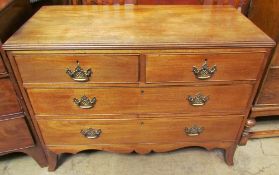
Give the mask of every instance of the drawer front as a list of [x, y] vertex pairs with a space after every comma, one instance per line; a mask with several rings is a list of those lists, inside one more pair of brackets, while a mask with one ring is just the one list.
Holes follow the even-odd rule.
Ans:
[[252, 92], [253, 86], [249, 84], [239, 84], [237, 85], [209, 86], [179, 87], [152, 88], [148, 88], [144, 89], [144, 95], [141, 100], [140, 108], [143, 112], [148, 113], [186, 113], [206, 115], [214, 113], [231, 114], [241, 114], [247, 109], [250, 98]]
[[2, 74], [6, 73], [6, 71], [3, 61], [1, 57], [1, 54], [0, 56], [0, 74]]
[[[190, 55], [147, 55], [146, 62], [146, 80], [148, 83], [171, 82], [198, 82], [202, 80], [215, 81], [222, 81], [245, 80], [256, 80], [260, 69], [263, 64], [264, 58], [264, 53], [240, 53], [238, 54], [212, 54]], [[196, 66], [194, 74], [193, 70], [193, 66]]]
[[[130, 113], [134, 113], [138, 111], [137, 107], [138, 107], [139, 100], [140, 90], [136, 88], [94, 88], [90, 89], [28, 89], [27, 91], [33, 107], [34, 111], [36, 115], [58, 115], [60, 114], [69, 115], [73, 114], [78, 115], [109, 114]], [[92, 103], [92, 109], [84, 109], [78, 106], [78, 104], [74, 102], [75, 98], [81, 101], [81, 99], [85, 94]], [[97, 102], [92, 101], [95, 96]]]
[[243, 118], [242, 116], [211, 117], [209, 118], [194, 117], [174, 118], [177, 116], [164, 116], [164, 117], [152, 119], [143, 119], [99, 120], [70, 119], [58, 120], [56, 119], [52, 120], [38, 119], [39, 126], [42, 133], [43, 138], [46, 145], [64, 145], [99, 144], [114, 144], [159, 143], [190, 142], [219, 141], [231, 141], [235, 140]]
[[[138, 82], [139, 76], [138, 77], [139, 68], [138, 70], [139, 60], [138, 56], [118, 55], [85, 55], [62, 55], [47, 54], [43, 55], [23, 55], [15, 56], [16, 61], [23, 81], [23, 83], [73, 83], [79, 81], [83, 81], [78, 78], [81, 76], [89, 77], [88, 83], [134, 83]], [[77, 60], [80, 66], [83, 70], [83, 74], [80, 73], [80, 71], [76, 70], [77, 66]], [[66, 73], [67, 68], [69, 68], [69, 74]], [[91, 68], [91, 71], [87, 70]]]
[[279, 105], [279, 68], [273, 69], [273, 68], [269, 70], [266, 81], [264, 82], [262, 90], [259, 95], [259, 99], [257, 103], [258, 104], [275, 105]]
[[[239, 114], [246, 110], [252, 90], [253, 85], [245, 84], [241, 84], [237, 85], [217, 86], [178, 87], [143, 88], [103, 88], [81, 89], [28, 89], [27, 91], [36, 115], [82, 115], [105, 114], [121, 114], [150, 113], [193, 113], [198, 114], [221, 113], [230, 113]], [[197, 93], [200, 93], [208, 98], [204, 105], [193, 106], [189, 101], [189, 96], [195, 97]], [[86, 95], [93, 103], [91, 109], [84, 109], [82, 105], [79, 107], [76, 102], [80, 102], [83, 95]], [[78, 101], [74, 102], [73, 98], [77, 98]], [[191, 103], [196, 103], [195, 101]]]
[[6, 115], [20, 112], [21, 110], [21, 108], [18, 102], [17, 97], [11, 82], [9, 79], [0, 79], [0, 115]]
[[4, 152], [16, 149], [25, 148], [34, 145], [32, 137], [26, 124], [25, 120], [23, 116], [20, 117], [7, 120], [0, 120], [0, 139], [1, 137], [0, 146], [0, 152]]

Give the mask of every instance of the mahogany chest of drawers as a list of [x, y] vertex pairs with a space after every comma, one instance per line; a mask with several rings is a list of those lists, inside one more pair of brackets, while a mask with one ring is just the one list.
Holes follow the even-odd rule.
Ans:
[[[34, 143], [31, 134], [25, 121], [25, 117], [21, 111], [21, 107], [18, 101], [14, 88], [10, 79], [9, 80], [9, 75], [4, 65], [1, 52], [0, 55], [0, 93], [1, 96], [0, 101], [0, 134], [1, 138], [0, 143], [0, 155], [14, 150], [26, 148], [34, 146]], [[17, 133], [17, 128], [20, 128], [22, 132]], [[15, 136], [18, 139], [14, 139]], [[0, 47], [1, 50], [1, 44]]]
[[[276, 47], [273, 51], [271, 61], [270, 61], [265, 74], [260, 88], [258, 88], [258, 92], [251, 111], [250, 116], [246, 123], [246, 128], [242, 138], [242, 144], [246, 144], [248, 138], [279, 137], [279, 128], [268, 127], [264, 130], [258, 130], [253, 128], [253, 126], [259, 124], [259, 125], [263, 124], [262, 119], [265, 121], [278, 121], [279, 111], [279, 43], [279, 19], [276, 17], [279, 16], [279, 11], [277, 10], [279, 7], [279, 1], [273, 0], [269, 2], [259, 1], [252, 1], [251, 8], [249, 12], [249, 17], [251, 21], [255, 24], [273, 39], [277, 43]], [[258, 117], [261, 119], [256, 122]]]
[[47, 166], [47, 161], [44, 152], [36, 134], [32, 124], [29, 116], [25, 107], [18, 88], [12, 80], [14, 80], [14, 78], [9, 65], [4, 63], [4, 58], [7, 62], [5, 55], [3, 51], [0, 42], [0, 97], [1, 95], [0, 102], [0, 156], [3, 155], [15, 152], [22, 152], [30, 156], [42, 167]]
[[225, 160], [229, 165], [233, 165], [233, 155], [242, 132], [271, 49], [274, 45], [273, 41], [236, 10], [230, 7], [193, 6], [74, 6], [58, 6], [54, 7], [44, 7], [13, 36], [4, 45], [26, 102], [48, 154], [50, 170], [54, 170], [57, 162], [57, 155], [61, 153], [75, 153], [88, 149], [93, 149], [124, 153], [135, 152], [142, 154], [152, 152], [163, 152], [190, 146], [200, 146], [208, 149], [219, 148], [225, 149]]
[[26, 21], [30, 11], [29, 2], [28, 0], [1, 0], [0, 3], [0, 156], [11, 153], [18, 152], [22, 152], [30, 156], [42, 167], [47, 166], [47, 161], [45, 156], [44, 151], [36, 134], [29, 115], [22, 99], [21, 94], [17, 85], [16, 84], [14, 76], [5, 54], [2, 48], [2, 42], [6, 41], [10, 35], [18, 29], [20, 25]]

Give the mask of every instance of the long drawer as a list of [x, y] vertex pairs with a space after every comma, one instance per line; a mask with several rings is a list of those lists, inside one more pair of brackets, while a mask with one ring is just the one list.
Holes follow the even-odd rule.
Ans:
[[221, 113], [228, 114], [232, 113], [237, 114], [241, 114], [246, 108], [249, 101], [253, 86], [249, 84], [239, 84], [237, 85], [209, 86], [169, 87], [147, 88], [103, 88], [81, 89], [27, 89], [28, 94], [34, 111], [36, 115], [77, 115], [110, 114], [131, 114], [154, 113], [181, 113], [204, 114]]
[[261, 67], [262, 67], [264, 59], [264, 53], [234, 53], [232, 54], [207, 54], [187, 55], [177, 54], [179, 55], [156, 54], [147, 55], [146, 62], [146, 81], [149, 83], [172, 82], [200, 82], [201, 80], [214, 81], [223, 81], [246, 80], [256, 80], [258, 76]]
[[187, 142], [223, 141], [231, 141], [235, 140], [243, 118], [243, 116], [209, 117], [211, 118], [196, 117], [198, 116], [192, 117], [174, 118], [177, 116], [166, 116], [154, 119], [126, 119], [112, 120], [108, 119], [104, 120], [92, 119], [80, 119], [73, 117], [70, 119], [65, 119], [61, 120], [57, 119], [52, 119], [48, 120], [42, 119], [38, 119], [38, 123], [46, 145], [64, 145], [99, 144], [117, 144], [140, 143], [164, 143]]
[[0, 116], [3, 115], [7, 115], [20, 112], [21, 110], [21, 108], [17, 99], [17, 97], [12, 84], [10, 80], [11, 79], [0, 79]]
[[33, 146], [34, 144], [32, 137], [28, 128], [25, 121], [24, 116], [20, 116], [10, 119], [1, 120], [1, 117], [0, 119], [0, 152], [4, 152], [16, 149], [24, 148]]
[[[88, 83], [134, 83], [138, 82], [139, 78], [138, 71], [139, 73], [139, 57], [136, 55], [106, 55], [84, 54], [42, 54], [40, 55], [19, 55], [15, 56], [16, 62], [21, 75], [24, 84], [25, 83], [78, 83], [81, 81], [88, 81]], [[88, 80], [85, 80], [87, 76]], [[84, 79], [81, 77], [85, 77]]]

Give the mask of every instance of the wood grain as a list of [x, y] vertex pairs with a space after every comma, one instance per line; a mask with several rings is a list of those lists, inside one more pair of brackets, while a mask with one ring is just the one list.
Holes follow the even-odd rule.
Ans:
[[[73, 116], [67, 120], [43, 120], [37, 119], [46, 145], [64, 145], [87, 144], [115, 144], [158, 143], [189, 142], [221, 141], [232, 141], [236, 138], [236, 134], [239, 128], [238, 127], [243, 118], [242, 116], [212, 117], [210, 119], [199, 117], [188, 117], [184, 118], [170, 119], [175, 115], [172, 115], [167, 118], [155, 119], [143, 119], [127, 120], [123, 119], [117, 120], [85, 120], [79, 119], [75, 120]], [[87, 128], [100, 129], [103, 131], [98, 139], [89, 139], [85, 137], [80, 133], [82, 129], [89, 129]], [[192, 128], [195, 124], [199, 127], [204, 127], [204, 131], [198, 136], [190, 137], [185, 132], [185, 127]]]
[[1, 22], [0, 29], [0, 38], [1, 42], [5, 42], [31, 15], [30, 1], [28, 0], [1, 0], [0, 3], [0, 24]]
[[[1, 94], [0, 103], [0, 139], [0, 156], [11, 153], [16, 152], [21, 152], [26, 154], [31, 157], [42, 167], [44, 167], [48, 165], [42, 145], [38, 138], [37, 133], [33, 127], [33, 124], [30, 118], [28, 111], [26, 110], [25, 103], [22, 98], [18, 85], [14, 77], [14, 74], [5, 53], [2, 49], [2, 46], [0, 42], [0, 60], [4, 62], [7, 69], [6, 76], [7, 79], [0, 79], [0, 88]], [[2, 91], [4, 94], [3, 96]]]
[[[179, 87], [148, 88], [143, 89], [145, 94], [141, 95], [140, 112], [145, 113], [189, 113], [199, 115], [207, 115], [216, 113], [229, 114], [242, 114], [245, 110], [247, 108], [249, 96], [251, 95], [253, 86], [248, 84], [238, 84], [240, 85], [222, 86], [223, 85], [215, 86], [201, 86]], [[187, 100], [188, 96], [194, 96], [199, 93], [205, 96], [208, 96], [208, 100], [204, 106], [194, 106], [190, 105], [189, 101]]]
[[[159, 54], [153, 54], [147, 55], [146, 62], [146, 81], [149, 83], [179, 82], [190, 82], [213, 81], [224, 81], [247, 80], [256, 80], [260, 69], [262, 66], [264, 59], [264, 53], [258, 53], [246, 54], [242, 53], [238, 54], [223, 54], [217, 53], [215, 54], [209, 54], [185, 55], [179, 54], [175, 55]], [[194, 66], [200, 69], [207, 59], [207, 63], [210, 68], [216, 64], [217, 70], [215, 74], [210, 79], [206, 80], [198, 80], [192, 71]]]
[[[114, 55], [80, 54], [38, 54], [39, 55], [33, 54], [35, 55], [21, 55], [15, 56], [16, 62], [18, 66], [21, 76], [23, 83], [59, 83], [57, 84], [66, 83], [86, 84], [97, 83], [137, 83], [139, 80], [139, 56], [125, 55]], [[77, 61], [79, 61], [80, 65], [85, 71], [90, 68], [92, 69], [92, 74], [89, 81], [80, 83], [72, 80], [70, 76], [66, 74], [66, 69], [68, 68], [73, 71], [77, 65]]]
[[279, 112], [279, 105], [254, 105], [252, 108], [251, 113], [249, 117], [251, 118], [264, 117], [277, 116]]
[[279, 137], [279, 130], [267, 130], [265, 131], [254, 131], [250, 132], [250, 134], [249, 138], [253, 139], [258, 138], [266, 138], [275, 137]]
[[[256, 97], [254, 105], [250, 114], [250, 118], [262, 117], [271, 116], [277, 116], [279, 113], [279, 96], [277, 95], [279, 91], [279, 86], [277, 85], [279, 81], [279, 71], [278, 67], [279, 63], [279, 45], [275, 49], [270, 63], [267, 67], [265, 73], [264, 78], [258, 91], [257, 97]], [[278, 20], [279, 10], [278, 12], [279, 5], [279, 1], [275, 0], [270, 0], [269, 2], [257, 0], [251, 1], [251, 6], [249, 14], [249, 18], [261, 29], [277, 42], [279, 41], [279, 25]], [[242, 143], [246, 144], [248, 138], [262, 138], [267, 137], [274, 136], [278, 135], [278, 131], [271, 130], [252, 132], [249, 127], [245, 128], [247, 134], [243, 135]]]
[[255, 24], [259, 27], [272, 38], [276, 41], [279, 41], [279, 17], [278, 19], [279, 11], [278, 12], [279, 5], [279, 1], [277, 0], [261, 1], [263, 0], [253, 0], [251, 4], [251, 8], [248, 16], [251, 20]]
[[[3, 62], [1, 54], [0, 55], [0, 74], [6, 74], [7, 73]], [[1, 46], [1, 42], [0, 44]], [[1, 48], [0, 47], [0, 49], [1, 49]]]
[[148, 5], [183, 5], [181, 4], [188, 5], [203, 5], [201, 4], [208, 5], [232, 5], [236, 7], [238, 7], [242, 5], [242, 3], [245, 3], [249, 0], [70, 0], [70, 4], [77, 5], [77, 4], [90, 5], [110, 5], [121, 4], [119, 5], [128, 4], [134, 4], [143, 5], [141, 4]]
[[[27, 89], [28, 95], [30, 99], [35, 115], [53, 115], [74, 114], [78, 115], [107, 114], [132, 113], [137, 113], [138, 109], [140, 90], [136, 88], [106, 88], [84, 89], [66, 89]], [[84, 95], [91, 99], [96, 97], [97, 101], [95, 106], [91, 109], [82, 109], [77, 106], [73, 101], [74, 98], [80, 99]]]
[[233, 142], [222, 142], [214, 141], [216, 142], [211, 142], [207, 141], [209, 142], [186, 142], [164, 143], [153, 143], [131, 144], [98, 144], [92, 145], [94, 144], [82, 145], [54, 145], [48, 146], [49, 150], [50, 150], [57, 154], [66, 153], [70, 153], [74, 154], [78, 153], [82, 150], [101, 150], [110, 152], [123, 153], [130, 153], [135, 152], [141, 154], [147, 154], [151, 152], [161, 152], [161, 153], [179, 149], [187, 147], [194, 147], [192, 146], [202, 147], [208, 150], [219, 148], [225, 149], [231, 147], [231, 145], [235, 143]]
[[[43, 49], [88, 48], [108, 48], [114, 49], [119, 48], [162, 48], [179, 47], [183, 48], [220, 47], [226, 47], [230, 46], [241, 47], [270, 47], [274, 46], [274, 42], [259, 29], [255, 27], [248, 19], [243, 16], [234, 8], [227, 6], [162, 6], [143, 6], [137, 6], [45, 6], [4, 44], [4, 48], [9, 50], [14, 49]], [[55, 15], [55, 20], [49, 18], [49, 14]], [[220, 25], [221, 23], [223, 27], [215, 27]], [[60, 36], [58, 40], [56, 36]]]
[[14, 90], [13, 86], [10, 80], [8, 79], [0, 79], [0, 116], [1, 119], [1, 115], [9, 115], [15, 113], [19, 113], [21, 112], [21, 108], [17, 99], [17, 97]]
[[0, 40], [0, 78], [8, 76], [8, 74], [3, 61], [4, 57], [4, 53], [5, 53], [2, 47], [2, 44]]
[[49, 162], [51, 162], [50, 166], [49, 171], [54, 171], [58, 163], [57, 161], [58, 159], [58, 154], [63, 153], [71, 153], [75, 154], [81, 151], [82, 150], [92, 150], [92, 149], [121, 153], [130, 153], [135, 152], [141, 154], [146, 154], [152, 152], [166, 152], [174, 150], [181, 149], [187, 147], [191, 147], [195, 146], [206, 148], [207, 150], [211, 150], [216, 148], [220, 148], [225, 150], [225, 160], [228, 164], [229, 165], [233, 165], [233, 156], [236, 149], [235, 145], [234, 147], [234, 142], [177, 142], [173, 143], [167, 144], [158, 143], [160, 144], [153, 143], [153, 144], [149, 143], [145, 144], [112, 144], [78, 145], [74, 145], [52, 146], [48, 146], [49, 150], [51, 150], [51, 154], [49, 154]]
[[266, 105], [279, 105], [279, 69], [270, 69], [268, 75], [258, 100], [257, 103], [257, 105], [265, 104]]
[[277, 47], [276, 47], [273, 55], [272, 64], [271, 62], [272, 66], [279, 68], [279, 45], [277, 45]]
[[137, 0], [69, 0], [71, 1], [70, 4], [77, 5], [77, 4], [88, 5], [117, 5], [115, 4], [119, 5], [130, 4], [135, 4]]
[[1, 140], [0, 145], [0, 152], [4, 152], [11, 151], [17, 149], [21, 149], [34, 146], [33, 140], [25, 121], [24, 116], [21, 116], [7, 120], [1, 120], [1, 117], [0, 120], [0, 136]]
[[147, 5], [201, 5], [201, 1], [199, 0], [137, 0], [137, 4], [142, 5], [142, 4]]
[[[80, 89], [27, 89], [28, 94], [34, 111], [36, 115], [83, 115], [106, 114], [123, 114], [166, 113], [179, 113], [208, 114], [220, 113], [227, 114], [233, 113], [240, 114], [244, 112], [247, 107], [249, 98], [252, 92], [253, 85], [243, 84], [242, 85], [220, 86], [207, 86], [185, 87], [172, 87], [150, 88], [102, 88]], [[93, 109], [81, 109], [73, 102], [73, 98], [81, 98], [84, 94], [89, 98], [96, 97], [97, 101]], [[210, 98], [204, 106], [196, 107], [192, 106], [187, 100], [188, 96], [195, 96], [198, 92]]]
[[4, 0], [0, 1], [0, 11], [1, 11], [5, 8], [10, 4], [11, 4], [13, 0]]

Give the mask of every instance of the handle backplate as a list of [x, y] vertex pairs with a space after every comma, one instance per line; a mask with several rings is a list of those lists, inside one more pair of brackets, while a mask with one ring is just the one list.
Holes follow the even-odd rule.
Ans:
[[188, 96], [188, 100], [191, 105], [194, 106], [204, 106], [209, 99], [209, 97], [207, 96], [205, 96], [200, 93], [199, 93], [194, 96]]
[[86, 69], [86, 71], [81, 68], [80, 64], [77, 60], [77, 66], [74, 71], [73, 71], [68, 68], [67, 67], [66, 72], [74, 81], [81, 82], [85, 82], [89, 81], [90, 75], [91, 77], [92, 71], [90, 67], [87, 71]]
[[99, 137], [100, 137], [100, 136], [102, 132], [102, 131], [101, 129], [97, 129], [89, 128], [87, 129], [82, 129], [80, 132], [83, 136], [89, 139], [95, 139]]
[[194, 137], [195, 136], [199, 136], [204, 130], [204, 128], [203, 127], [199, 127], [196, 125], [191, 126], [193, 127], [187, 128], [186, 126], [185, 131], [185, 133], [189, 136]]
[[76, 105], [82, 109], [90, 109], [94, 107], [97, 101], [96, 97], [95, 97], [91, 99], [90, 99], [86, 96], [82, 96], [80, 99], [74, 98], [73, 101]]
[[198, 67], [193, 66], [193, 70], [192, 71], [197, 79], [202, 80], [210, 79], [214, 74], [217, 70], [217, 66], [215, 65], [210, 68], [209, 67], [207, 63], [207, 59], [205, 59], [205, 62], [203, 64], [201, 68], [196, 68]]

